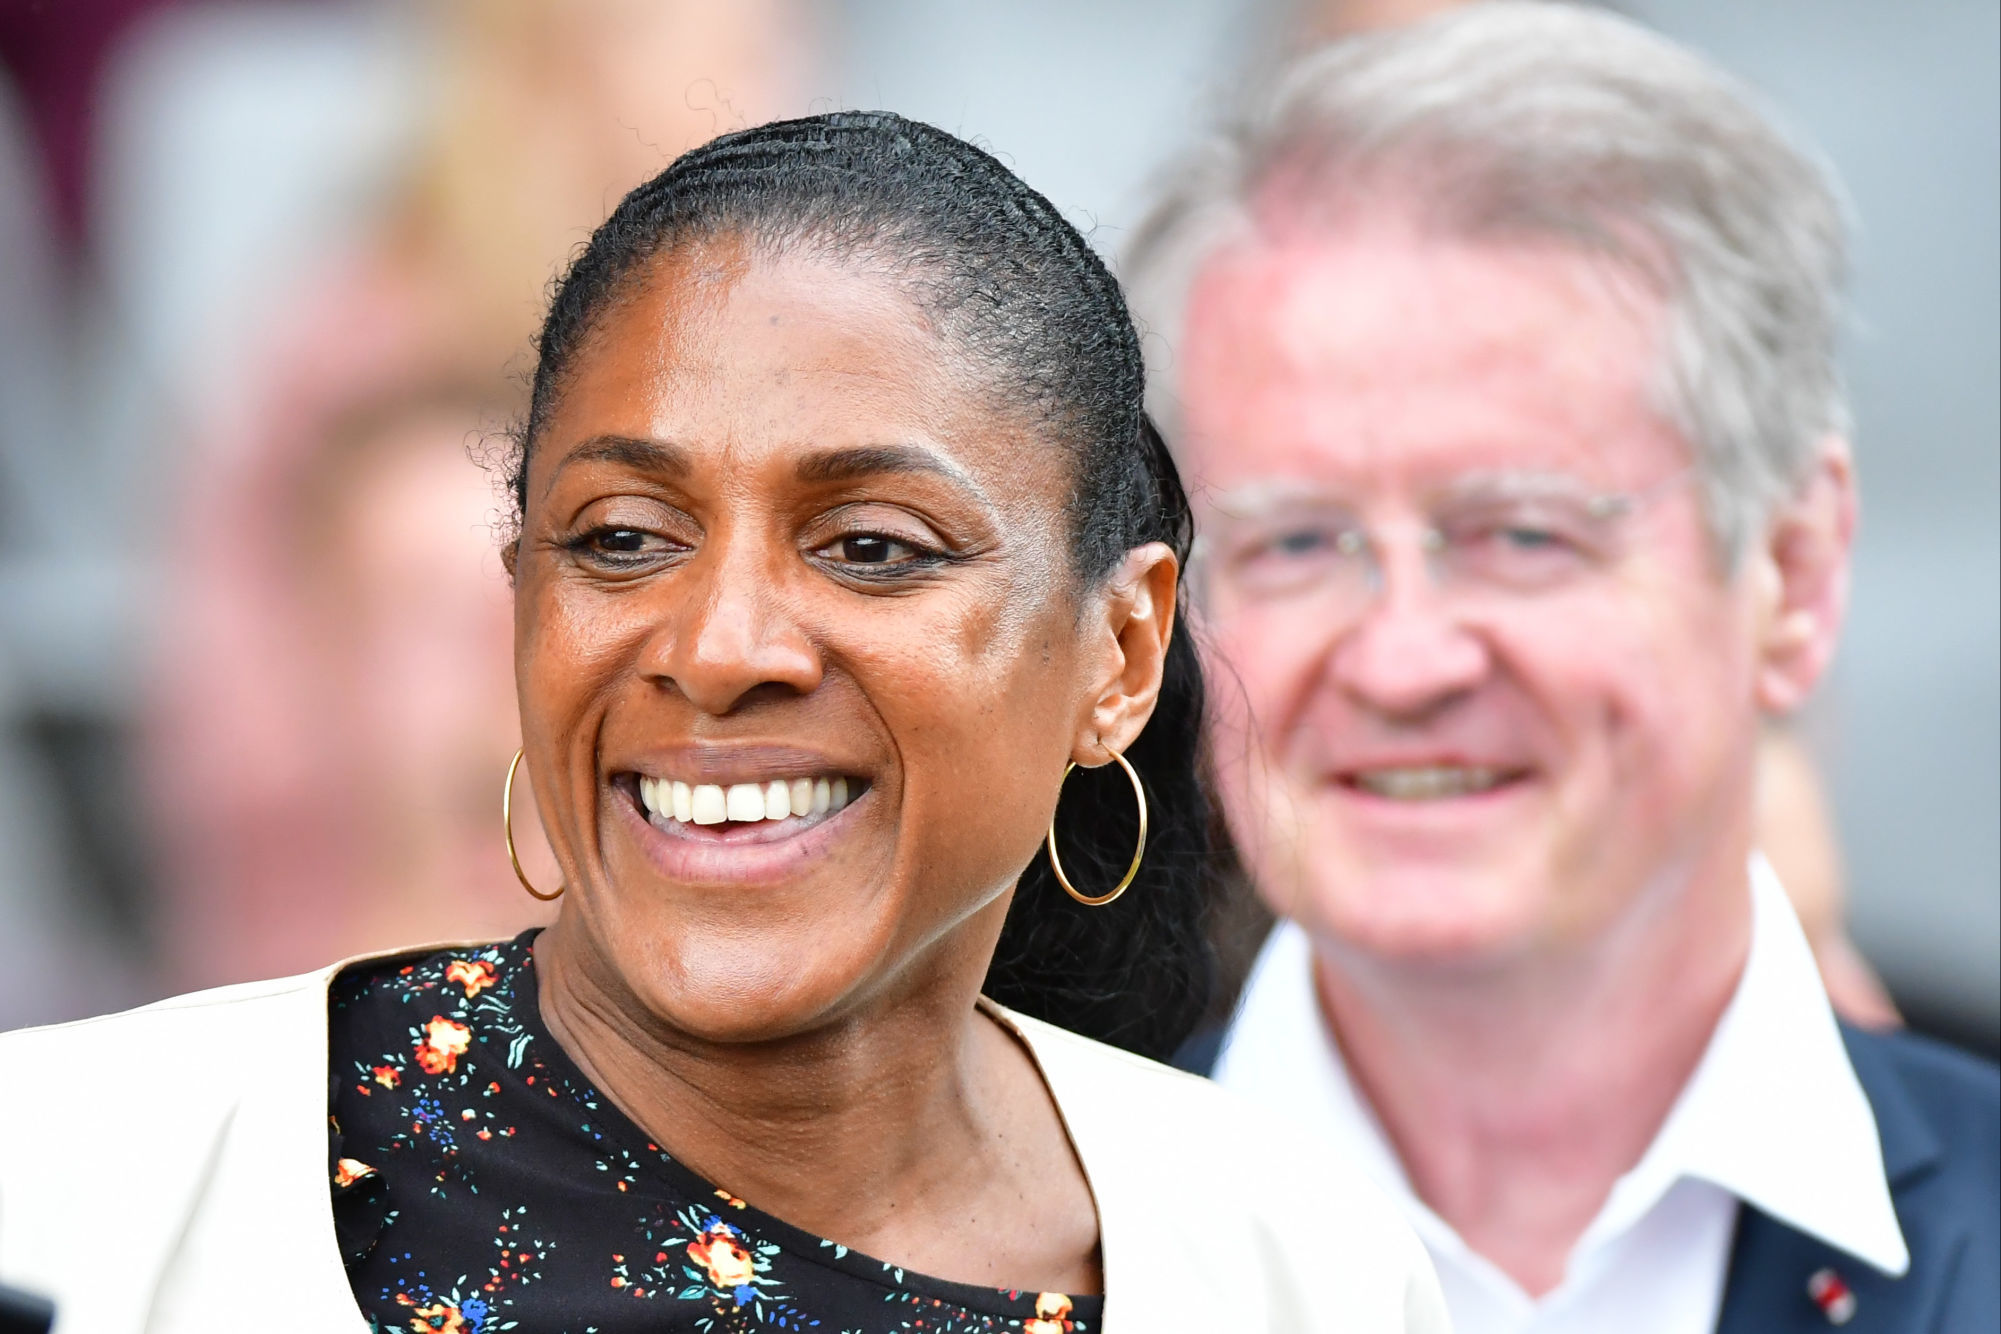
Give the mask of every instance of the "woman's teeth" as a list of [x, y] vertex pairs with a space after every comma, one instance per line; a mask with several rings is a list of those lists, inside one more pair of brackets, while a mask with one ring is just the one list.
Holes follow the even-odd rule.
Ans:
[[641, 802], [649, 815], [697, 825], [773, 821], [838, 812], [851, 801], [849, 780], [844, 776], [805, 778], [761, 784], [689, 784], [677, 781], [642, 776], [638, 779]]

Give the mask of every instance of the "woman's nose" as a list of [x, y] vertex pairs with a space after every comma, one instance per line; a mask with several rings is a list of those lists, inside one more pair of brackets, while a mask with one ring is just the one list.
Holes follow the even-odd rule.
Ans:
[[822, 664], [814, 642], [794, 613], [782, 565], [756, 550], [708, 547], [672, 583], [670, 611], [648, 644], [642, 671], [675, 689], [705, 714], [720, 716], [736, 710], [756, 696], [774, 691], [789, 695], [809, 694], [821, 682]]

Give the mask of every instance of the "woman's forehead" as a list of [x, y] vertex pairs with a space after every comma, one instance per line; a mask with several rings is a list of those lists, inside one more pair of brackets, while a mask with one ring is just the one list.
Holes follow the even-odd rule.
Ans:
[[1005, 491], [1007, 477], [1053, 486], [1061, 480], [1048, 474], [1060, 451], [1042, 447], [1027, 415], [996, 410], [1000, 376], [944, 337], [894, 275], [862, 263], [840, 263], [809, 253], [769, 254], [737, 240], [679, 247], [654, 262], [627, 296], [609, 307], [573, 366], [539, 449], [558, 454], [603, 435], [671, 441], [683, 449], [925, 446], [965, 476]]

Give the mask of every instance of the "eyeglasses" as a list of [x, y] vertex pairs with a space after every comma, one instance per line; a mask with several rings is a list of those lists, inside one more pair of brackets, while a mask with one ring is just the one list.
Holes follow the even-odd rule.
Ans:
[[1264, 604], [1311, 600], [1340, 615], [1358, 614], [1381, 590], [1404, 533], [1411, 534], [1437, 589], [1454, 599], [1488, 596], [1517, 600], [1577, 586], [1602, 576], [1626, 551], [1628, 520], [1694, 473], [1691, 467], [1635, 493], [1595, 493], [1571, 477], [1515, 474], [1463, 479], [1438, 497], [1422, 524], [1370, 525], [1360, 518], [1356, 505], [1306, 484], [1284, 479], [1251, 484], [1219, 497], [1207, 507], [1190, 572], [1198, 596], [1214, 614]]

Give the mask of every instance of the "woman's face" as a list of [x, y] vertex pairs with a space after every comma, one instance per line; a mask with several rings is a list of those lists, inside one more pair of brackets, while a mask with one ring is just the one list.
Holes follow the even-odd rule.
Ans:
[[706, 1040], [749, 1040], [793, 1034], [944, 971], [984, 970], [1013, 883], [1048, 825], [1066, 760], [1100, 760], [1106, 694], [1129, 674], [1107, 595], [1077, 586], [1069, 566], [1063, 503], [1072, 475], [1064, 452], [979, 394], [976, 375], [888, 278], [804, 257], [774, 258], [727, 239], [671, 251], [610, 308], [577, 357], [532, 455], [516, 573], [516, 664], [525, 743], [542, 813], [569, 888], [556, 933], [610, 971], [651, 1016]]

